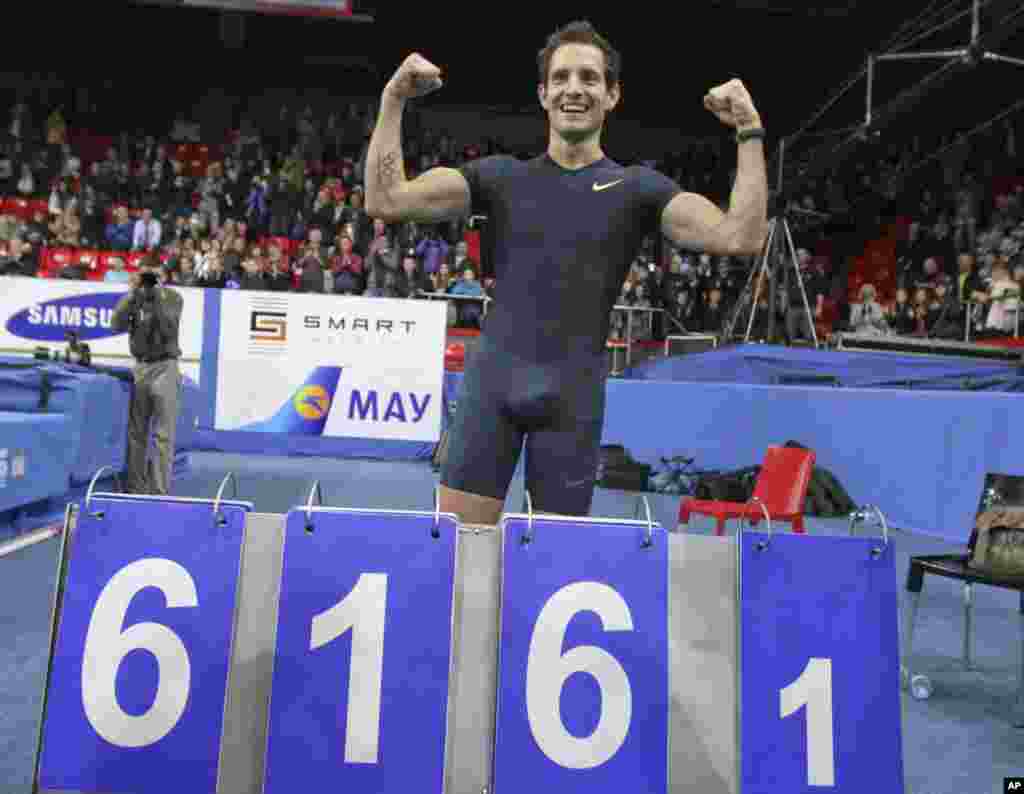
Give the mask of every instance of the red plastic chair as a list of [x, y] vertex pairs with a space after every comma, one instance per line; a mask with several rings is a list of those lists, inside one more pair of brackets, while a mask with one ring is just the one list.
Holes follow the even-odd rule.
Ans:
[[804, 533], [803, 512], [806, 496], [816, 457], [813, 451], [799, 448], [772, 446], [766, 452], [750, 503], [740, 503], [683, 498], [679, 511], [679, 524], [686, 525], [691, 514], [710, 515], [717, 519], [716, 534], [722, 536], [726, 520], [733, 518], [748, 518], [754, 525], [764, 518], [763, 504], [772, 520], [790, 522], [795, 533]]

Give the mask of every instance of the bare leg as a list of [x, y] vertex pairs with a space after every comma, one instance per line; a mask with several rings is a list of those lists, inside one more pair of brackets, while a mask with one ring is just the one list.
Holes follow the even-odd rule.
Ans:
[[492, 526], [497, 525], [503, 510], [504, 500], [491, 498], [449, 488], [442, 484], [439, 488], [439, 505], [441, 513], [454, 513], [462, 524], [472, 524]]

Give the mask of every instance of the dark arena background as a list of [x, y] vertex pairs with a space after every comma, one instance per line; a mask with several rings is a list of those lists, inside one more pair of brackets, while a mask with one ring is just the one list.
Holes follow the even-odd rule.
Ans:
[[[1024, 2], [712, 0], [687, 4], [467, 4], [334, 0], [142, 0], [134, 2], [16, 4], [9, 15], [0, 88], [0, 792], [258, 794], [316, 788], [468, 794], [545, 789], [733, 794], [812, 791], [971, 794], [1007, 791], [1024, 768], [1024, 350], [1019, 314], [1024, 265]], [[439, 485], [463, 386], [516, 263], [496, 267], [494, 219], [479, 211], [442, 223], [385, 222], [364, 210], [369, 147], [386, 83], [414, 52], [441, 68], [442, 89], [405, 105], [401, 137], [406, 178], [502, 154], [528, 160], [548, 151], [549, 120], [538, 100], [537, 54], [554, 30], [584, 17], [622, 54], [621, 100], [602, 129], [602, 153], [622, 166], [646, 166], [729, 212], [739, 163], [736, 136], [702, 106], [708, 90], [738, 77], [752, 96], [765, 131], [768, 236], [758, 255], [725, 256], [679, 247], [653, 226], [623, 270], [605, 347], [605, 413], [589, 517], [535, 513], [527, 440], [496, 527], [464, 523], [439, 508]], [[177, 396], [152, 435], [130, 424], [148, 369], [115, 319], [126, 295], [142, 294], [149, 269], [181, 300]], [[129, 440], [137, 432], [172, 472], [169, 495], [130, 493]], [[599, 311], [580, 300], [566, 312]]]

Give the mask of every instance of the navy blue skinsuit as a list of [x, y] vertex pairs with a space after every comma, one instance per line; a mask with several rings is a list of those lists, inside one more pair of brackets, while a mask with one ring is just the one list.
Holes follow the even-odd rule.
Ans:
[[440, 481], [449, 488], [504, 500], [526, 439], [526, 483], [535, 511], [588, 516], [592, 500], [605, 406], [605, 349], [612, 307], [645, 235], [659, 232], [662, 210], [681, 190], [675, 182], [648, 167], [624, 167], [606, 158], [578, 170], [563, 169], [546, 154], [528, 161], [497, 155], [468, 163], [460, 168], [470, 187], [473, 213], [489, 216], [484, 245], [492, 254], [497, 282], [497, 297], [484, 322], [477, 349], [469, 359]]

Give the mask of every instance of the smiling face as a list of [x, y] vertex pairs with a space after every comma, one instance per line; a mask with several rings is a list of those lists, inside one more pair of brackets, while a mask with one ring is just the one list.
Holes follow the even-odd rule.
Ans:
[[570, 43], [560, 46], [551, 57], [546, 83], [539, 86], [540, 101], [548, 115], [551, 132], [569, 143], [579, 143], [599, 137], [606, 115], [617, 105], [620, 95], [620, 86], [609, 87], [606, 81], [604, 53], [596, 45]]

